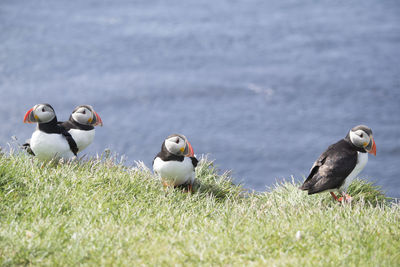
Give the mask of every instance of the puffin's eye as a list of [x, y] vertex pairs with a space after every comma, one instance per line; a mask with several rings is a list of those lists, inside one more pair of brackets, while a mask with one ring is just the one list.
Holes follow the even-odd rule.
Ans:
[[360, 136], [362, 139], [364, 135], [363, 134], [362, 132]]
[[45, 112], [45, 108], [42, 108], [42, 112]]
[[86, 110], [83, 110], [83, 114], [86, 114]]
[[179, 144], [179, 138], [174, 142], [177, 144]]

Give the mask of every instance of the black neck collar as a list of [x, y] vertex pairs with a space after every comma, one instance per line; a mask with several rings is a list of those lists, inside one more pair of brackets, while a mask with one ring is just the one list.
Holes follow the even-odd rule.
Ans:
[[92, 125], [88, 125], [82, 124], [78, 122], [73, 119], [72, 114], [69, 119], [70, 123], [74, 126], [73, 128], [84, 130], [90, 130], [94, 129], [94, 126]]
[[157, 156], [161, 158], [164, 161], [178, 161], [182, 162], [184, 160], [184, 156], [180, 156], [170, 153], [167, 149], [165, 145], [165, 140], [162, 145], [161, 151]]
[[57, 119], [56, 115], [50, 122], [42, 123], [38, 123], [38, 129], [46, 133], [61, 133], [61, 130], [59, 126], [58, 127]]

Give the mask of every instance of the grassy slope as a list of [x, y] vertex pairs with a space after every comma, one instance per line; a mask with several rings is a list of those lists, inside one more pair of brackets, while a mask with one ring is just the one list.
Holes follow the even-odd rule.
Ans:
[[[265, 265], [370, 266], [400, 266], [400, 205], [390, 203], [371, 205], [360, 199], [346, 205], [334, 203], [328, 193], [309, 196], [297, 189], [297, 185], [288, 182], [277, 186], [269, 192], [243, 197], [242, 188], [231, 185], [226, 176], [217, 176], [211, 162], [203, 161], [197, 171], [200, 183], [197, 187], [197, 192], [191, 195], [172, 189], [165, 191], [148, 170], [141, 168], [127, 168], [109, 159], [80, 163], [44, 165], [24, 155], [0, 156], [0, 264], [5, 266], [19, 264], [50, 265], [112, 265], [150, 264], [165, 265], [170, 264], [241, 265], [245, 264]], [[382, 196], [368, 184], [357, 182], [352, 188], [358, 195], [374, 200], [377, 195], [381, 203]]]

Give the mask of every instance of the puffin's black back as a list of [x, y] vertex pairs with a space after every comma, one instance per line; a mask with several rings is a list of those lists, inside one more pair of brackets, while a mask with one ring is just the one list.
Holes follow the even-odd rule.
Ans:
[[324, 191], [330, 189], [335, 189], [340, 187], [344, 182], [347, 177], [355, 167], [357, 163], [357, 148], [346, 138], [328, 147], [328, 148], [318, 159], [314, 164], [307, 179], [299, 189], [308, 190], [308, 194], [312, 194]]

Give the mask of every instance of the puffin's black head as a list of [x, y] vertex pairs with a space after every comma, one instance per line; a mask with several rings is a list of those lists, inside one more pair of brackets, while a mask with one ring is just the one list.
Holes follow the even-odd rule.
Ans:
[[359, 125], [352, 128], [346, 137], [352, 144], [361, 149], [361, 152], [367, 152], [376, 155], [376, 146], [375, 142], [373, 138], [372, 130], [368, 127], [364, 125]]
[[194, 154], [191, 144], [190, 144], [185, 136], [180, 134], [174, 134], [167, 137], [164, 142], [163, 145], [167, 151], [175, 155], [180, 156], [187, 156], [191, 157], [195, 155]]
[[55, 119], [56, 119], [56, 115], [54, 110], [52, 106], [50, 104], [44, 103], [42, 104], [38, 104], [34, 106], [34, 107], [27, 111], [24, 117], [24, 123], [46, 123], [50, 122]]
[[81, 124], [86, 125], [96, 126], [98, 125], [102, 126], [103, 124], [101, 119], [99, 115], [95, 111], [92, 106], [88, 105], [80, 105], [75, 108], [72, 113], [71, 116], [73, 120]]

